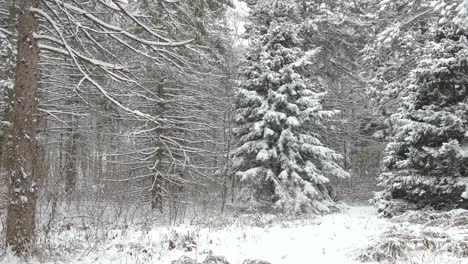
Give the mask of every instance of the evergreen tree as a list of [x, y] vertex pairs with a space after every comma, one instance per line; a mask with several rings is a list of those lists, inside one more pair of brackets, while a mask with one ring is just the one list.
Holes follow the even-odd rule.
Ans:
[[321, 133], [324, 129], [323, 119], [332, 115], [333, 111], [324, 111], [320, 99], [324, 95], [321, 80], [312, 69], [319, 48], [305, 50], [301, 30], [302, 26], [301, 1], [263, 1], [256, 4], [251, 14], [252, 22], [248, 29], [250, 48], [241, 70], [241, 79], [236, 101], [236, 120], [239, 145], [235, 152], [235, 161], [242, 184], [239, 199], [243, 202], [256, 207], [273, 205], [274, 209], [286, 212], [309, 212], [318, 213], [327, 212], [333, 203], [326, 187], [330, 176], [345, 177], [349, 175], [336, 163], [340, 156], [332, 150], [322, 144]]
[[362, 51], [362, 75], [366, 81], [367, 93], [372, 99], [369, 104], [380, 116], [376, 121], [376, 125], [381, 128], [382, 137], [388, 141], [393, 133], [393, 123], [390, 117], [396, 112], [403, 97], [407, 95], [407, 87], [401, 84], [408, 78], [410, 72], [416, 68], [422, 54], [421, 45], [432, 39], [432, 33], [438, 22], [443, 17], [447, 18], [447, 14], [442, 17], [441, 12], [449, 12], [443, 8], [437, 12], [434, 4], [447, 6], [446, 1], [416, 0], [370, 0], [369, 15], [374, 34]]
[[392, 204], [392, 199], [401, 199], [418, 207], [429, 206], [436, 208], [468, 208], [468, 55], [467, 29], [462, 26], [457, 26], [449, 20], [440, 20], [438, 27], [434, 28], [430, 35], [434, 37], [433, 41], [428, 41], [421, 50], [422, 56], [416, 68], [412, 70], [405, 82], [408, 91], [399, 110], [393, 117], [397, 125], [394, 137], [386, 149], [386, 156], [383, 161], [384, 171], [380, 176], [380, 184], [385, 189], [375, 196], [380, 203], [380, 210], [385, 214], [391, 214]]

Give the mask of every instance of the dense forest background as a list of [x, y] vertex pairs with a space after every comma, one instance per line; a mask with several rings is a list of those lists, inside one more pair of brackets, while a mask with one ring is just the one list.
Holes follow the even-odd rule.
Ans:
[[213, 215], [225, 216], [234, 213], [273, 213], [288, 217], [337, 211], [336, 202], [363, 204], [371, 200], [385, 217], [410, 209], [434, 208], [439, 209], [468, 208], [468, 78], [467, 5], [458, 0], [329, 0], [252, 0], [244, 2], [225, 0], [70, 0], [0, 0], [0, 172], [0, 213], [2, 220], [2, 239], [20, 255], [30, 250], [33, 242], [44, 243], [53, 232], [78, 224], [84, 227], [137, 221], [177, 224], [187, 221], [196, 222]]

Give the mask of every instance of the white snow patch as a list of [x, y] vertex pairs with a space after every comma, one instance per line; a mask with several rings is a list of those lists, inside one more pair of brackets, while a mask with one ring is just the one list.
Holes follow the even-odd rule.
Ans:
[[269, 152], [267, 150], [263, 149], [257, 154], [256, 159], [259, 161], [267, 161], [270, 157]]
[[22, 195], [20, 195], [19, 198], [20, 201], [22, 201], [20, 202], [24, 204], [28, 202], [28, 198], [26, 196]]
[[462, 157], [468, 157], [468, 144], [461, 146], [460, 151], [460, 155], [461, 153]]
[[[381, 232], [387, 225], [387, 220], [377, 218], [375, 207], [353, 207], [344, 212], [324, 216], [314, 223], [292, 225], [292, 226], [278, 224], [267, 228], [240, 226], [233, 226], [223, 229], [217, 230], [203, 229], [199, 231], [200, 236], [197, 242], [200, 252], [206, 249], [212, 250], [215, 255], [224, 255], [231, 264], [240, 264], [246, 259], [262, 259], [277, 264], [308, 263], [311, 259], [315, 263], [338, 263], [343, 264], [360, 262], [354, 261], [356, 250], [367, 247], [372, 238]], [[167, 257], [162, 263], [168, 263], [176, 258]], [[197, 257], [195, 252], [187, 255]], [[152, 232], [158, 233], [157, 229]]]
[[468, 186], [464, 192], [463, 192], [461, 196], [463, 199], [467, 199], [468, 201]]

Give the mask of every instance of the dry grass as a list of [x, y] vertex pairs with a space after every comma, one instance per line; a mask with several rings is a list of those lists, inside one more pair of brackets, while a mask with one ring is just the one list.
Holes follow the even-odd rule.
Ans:
[[[446, 256], [452, 259], [449, 263], [457, 263], [457, 261], [468, 261], [468, 210], [454, 210], [446, 212], [429, 212], [411, 211], [392, 219], [394, 225], [383, 233], [374, 243], [367, 248], [358, 256], [358, 260], [365, 262], [375, 261], [385, 263], [433, 263], [427, 260], [428, 256]], [[424, 256], [426, 260], [423, 262], [421, 256]]]

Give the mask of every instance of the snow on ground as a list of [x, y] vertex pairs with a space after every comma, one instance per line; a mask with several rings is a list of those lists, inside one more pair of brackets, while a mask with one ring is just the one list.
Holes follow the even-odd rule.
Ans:
[[[247, 259], [260, 259], [275, 264], [297, 264], [320, 263], [342, 264], [361, 263], [359, 260], [372, 263], [413, 264], [431, 263], [442, 264], [468, 264], [468, 210], [436, 211], [409, 211], [402, 215], [389, 220], [378, 217], [375, 208], [368, 206], [352, 206], [342, 208], [342, 212], [309, 219], [288, 220], [270, 215], [253, 214], [230, 217], [206, 218], [196, 224], [171, 226], [156, 224], [152, 220], [132, 227], [125, 224], [104, 224], [90, 228], [75, 226], [58, 227], [34, 249], [34, 259], [25, 263], [68, 264], [141, 264], [146, 263], [169, 264], [183, 255], [197, 260], [200, 264], [209, 254], [226, 257], [230, 264], [241, 264]], [[0, 257], [0, 264], [24, 264], [8, 252]]]
[[[275, 222], [264, 227], [240, 224], [236, 224], [219, 227], [197, 226], [156, 227], [147, 231], [134, 229], [121, 230], [117, 229], [106, 232], [105, 237], [102, 244], [89, 244], [78, 247], [68, 255], [64, 254], [52, 260], [42, 261], [40, 263], [94, 263], [99, 264], [150, 263], [170, 264], [174, 260], [184, 255], [202, 262], [210, 250], [215, 255], [225, 256], [231, 264], [240, 264], [246, 259], [261, 259], [276, 264], [333, 263], [341, 264], [358, 263], [355, 259], [359, 250], [364, 248], [385, 229], [391, 224], [387, 220], [378, 218], [374, 208], [366, 206], [352, 206], [342, 212], [304, 221]], [[64, 253], [67, 245], [85, 243], [85, 235], [70, 230], [62, 232], [58, 237], [52, 238], [51, 247], [57, 247], [64, 246]], [[12, 258], [4, 258], [2, 263], [14, 263]]]
[[[284, 226], [276, 225], [267, 228], [251, 227], [245, 227], [241, 229], [234, 227], [217, 231], [203, 230], [201, 238], [203, 242], [201, 244], [212, 249], [215, 255], [224, 255], [233, 264], [241, 264], [244, 259], [261, 259], [277, 264], [306, 263], [310, 262], [319, 263], [358, 263], [353, 261], [353, 257], [355, 249], [364, 247], [369, 243], [369, 239], [380, 232], [386, 225], [385, 221], [376, 217], [374, 208], [366, 207], [354, 207], [342, 213], [327, 215], [313, 223], [295, 226], [291, 225]], [[206, 243], [209, 239], [213, 241], [213, 246]]]
[[358, 259], [365, 261], [379, 261], [384, 263], [401, 264], [429, 263], [442, 264], [468, 264], [468, 210], [458, 209], [447, 211], [436, 211], [428, 209], [414, 211], [410, 210], [391, 219], [391, 226], [382, 232], [379, 238], [373, 241], [370, 247], [366, 248]]

